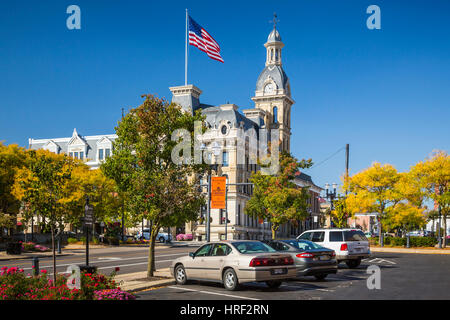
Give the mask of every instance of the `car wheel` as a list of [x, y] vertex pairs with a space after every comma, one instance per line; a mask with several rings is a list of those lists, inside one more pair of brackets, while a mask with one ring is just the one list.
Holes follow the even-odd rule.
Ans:
[[239, 282], [236, 274], [234, 270], [230, 268], [225, 271], [223, 275], [223, 284], [225, 288], [226, 289], [232, 291], [238, 290], [239, 286]]
[[319, 275], [314, 275], [314, 277], [318, 280], [324, 280], [327, 276], [327, 274], [317, 274]]
[[160, 243], [164, 243], [165, 241], [164, 237], [160, 237], [159, 240]]
[[351, 269], [356, 268], [360, 265], [361, 261], [361, 259], [356, 259], [358, 260], [350, 260], [346, 262], [347, 266]]
[[266, 281], [266, 285], [270, 288], [277, 288], [281, 286], [282, 282], [281, 281], [273, 280], [269, 280], [271, 281]]
[[175, 269], [174, 274], [175, 280], [177, 284], [182, 285], [186, 284], [187, 280], [186, 273], [184, 268], [183, 265], [178, 265]]

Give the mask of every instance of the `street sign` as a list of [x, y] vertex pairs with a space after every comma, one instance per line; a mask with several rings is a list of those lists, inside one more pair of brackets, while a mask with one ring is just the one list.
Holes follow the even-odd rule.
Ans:
[[93, 206], [89, 205], [85, 205], [85, 210], [84, 223], [85, 227], [92, 227], [94, 222], [93, 211]]
[[211, 177], [211, 209], [226, 209], [226, 177]]

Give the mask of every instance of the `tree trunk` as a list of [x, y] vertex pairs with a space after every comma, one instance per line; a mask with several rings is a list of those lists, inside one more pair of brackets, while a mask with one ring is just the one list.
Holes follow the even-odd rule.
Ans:
[[379, 243], [382, 248], [384, 245], [384, 240], [382, 228], [381, 218], [380, 217], [379, 226]]
[[446, 246], [447, 227], [447, 215], [443, 215], [443, 225], [444, 227], [443, 234], [442, 247], [445, 248]]
[[56, 272], [57, 274], [56, 267], [56, 260], [55, 243], [55, 238], [54, 227], [52, 224], [51, 229], [52, 246], [53, 264], [53, 275], [54, 285], [56, 285]]
[[272, 230], [272, 239], [274, 240], [276, 237], [276, 232], [278, 228], [277, 226], [272, 225], [271, 232]]
[[149, 248], [149, 252], [147, 270], [147, 277], [153, 277], [154, 273], [155, 270], [156, 272], [155, 263], [155, 247], [156, 237], [158, 233], [159, 229], [159, 226], [154, 225], [151, 230]]

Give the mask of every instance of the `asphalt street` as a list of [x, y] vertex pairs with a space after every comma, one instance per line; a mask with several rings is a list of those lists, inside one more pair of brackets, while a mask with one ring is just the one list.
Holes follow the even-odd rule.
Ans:
[[[182, 286], [176, 285], [139, 292], [139, 299], [150, 300], [154, 299], [187, 300], [268, 300], [272, 299], [283, 300], [311, 300], [334, 299], [356, 299], [373, 300], [382, 299], [386, 300], [407, 299], [450, 299], [450, 255], [383, 253], [373, 253], [373, 257], [364, 260], [358, 268], [350, 269], [344, 264], [340, 264], [337, 275], [329, 275], [324, 281], [318, 281], [311, 277], [304, 277], [291, 281], [285, 282], [279, 289], [270, 289], [263, 283], [244, 284], [239, 291], [231, 292], [224, 289], [221, 284], [192, 282]], [[368, 289], [367, 280], [372, 274], [367, 273], [367, 269], [371, 264], [380, 267], [380, 289]]]

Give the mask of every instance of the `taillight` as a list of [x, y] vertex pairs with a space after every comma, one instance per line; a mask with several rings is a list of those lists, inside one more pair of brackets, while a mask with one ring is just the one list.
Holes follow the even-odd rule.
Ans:
[[262, 266], [266, 266], [269, 265], [269, 259], [265, 258], [253, 258], [250, 262], [249, 266], [252, 267]]
[[299, 253], [301, 254], [297, 254], [296, 257], [301, 258], [313, 258], [314, 256], [313, 254], [309, 253]]
[[335, 257], [336, 255], [335, 251], [332, 252], [332, 257]]
[[267, 266], [286, 265], [290, 265], [294, 264], [294, 261], [292, 257], [286, 257], [284, 258], [279, 259], [261, 258], [254, 258], [250, 261], [249, 265], [250, 267]]
[[343, 251], [348, 251], [348, 248], [347, 243], [342, 243], [344, 244], [341, 244], [340, 250]]

